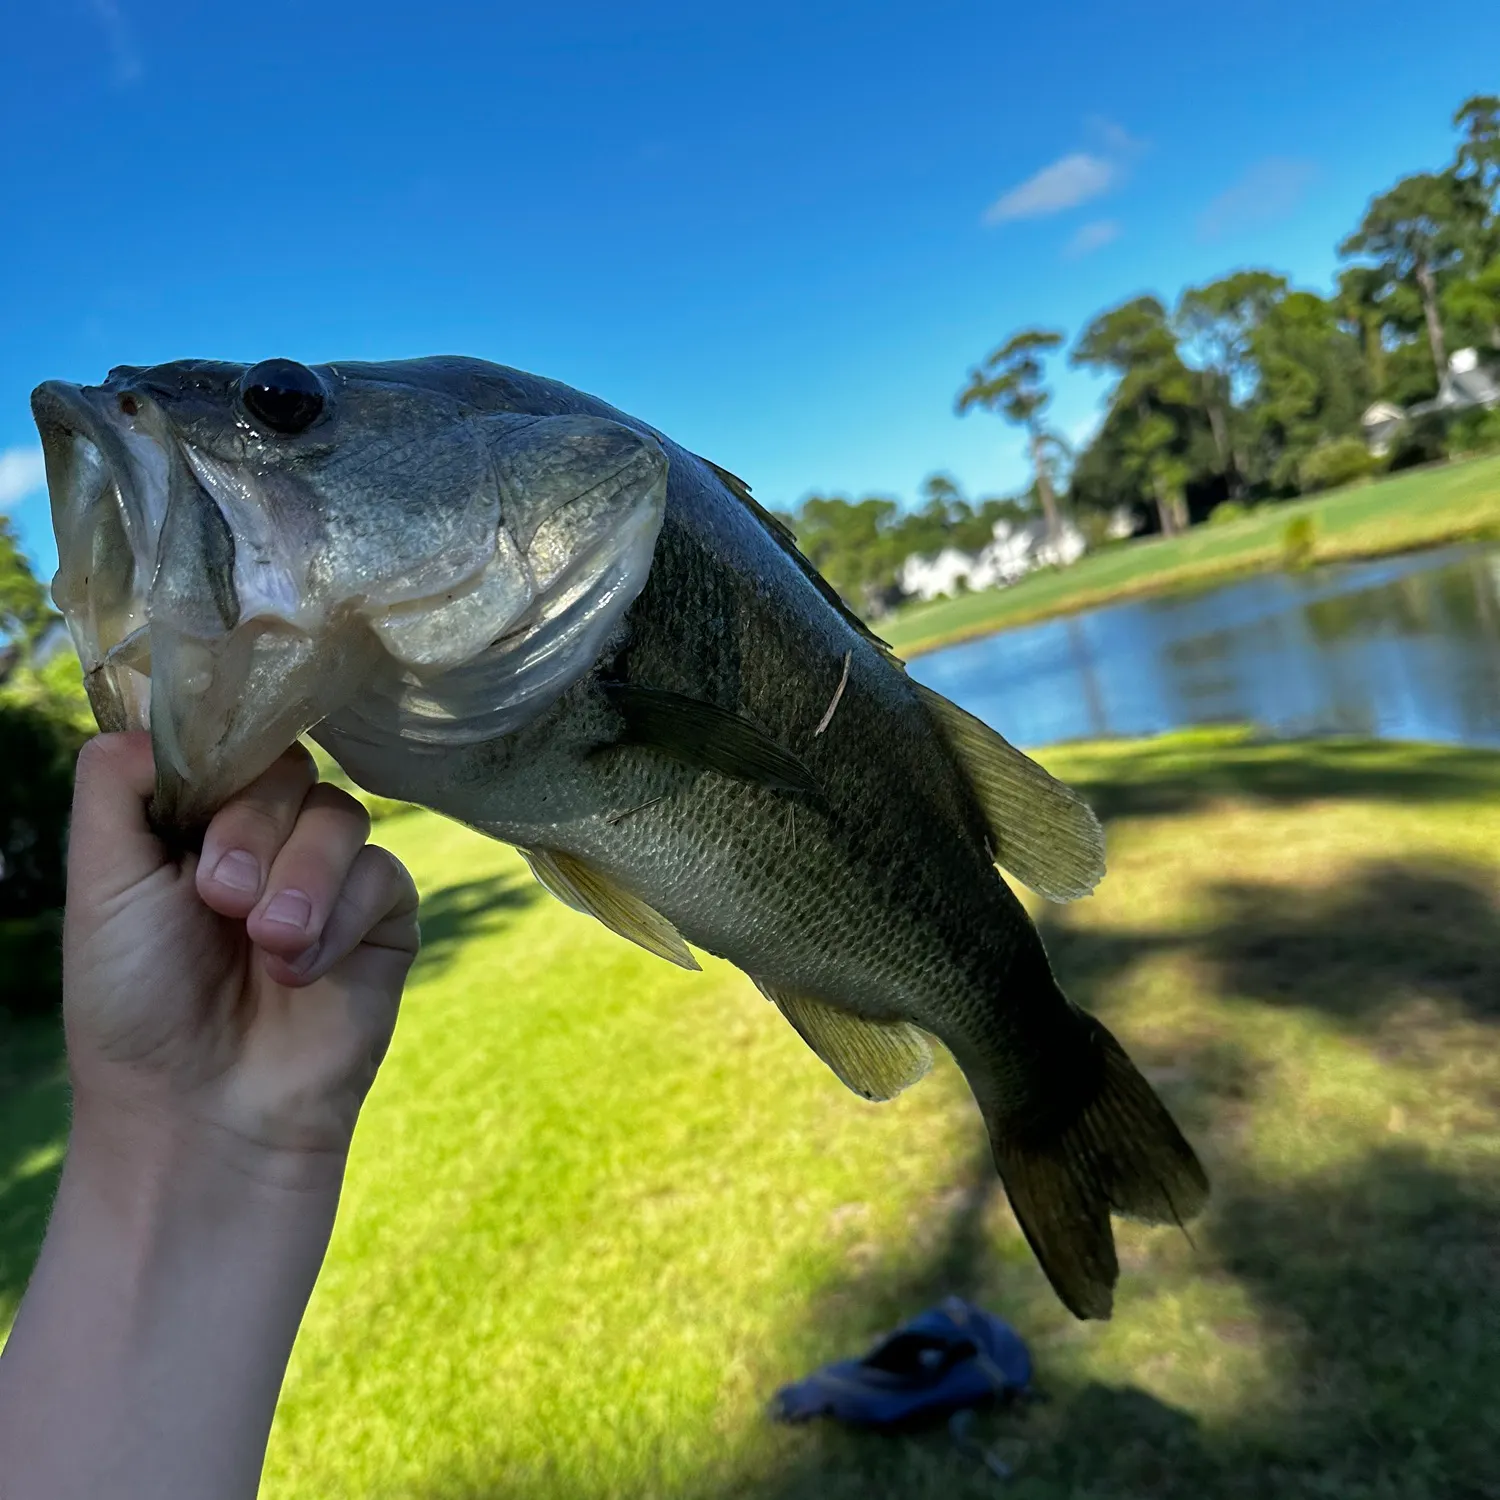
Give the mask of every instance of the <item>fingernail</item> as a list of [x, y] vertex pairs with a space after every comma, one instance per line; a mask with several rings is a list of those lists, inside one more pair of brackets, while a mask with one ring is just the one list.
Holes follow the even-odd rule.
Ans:
[[304, 975], [314, 967], [320, 954], [320, 944], [315, 944], [295, 960], [289, 961], [288, 966], [292, 971], [300, 976]]
[[296, 890], [284, 890], [273, 897], [262, 914], [265, 920], [305, 930], [309, 923], [312, 911], [310, 900], [304, 893]]
[[261, 878], [259, 864], [255, 857], [246, 851], [232, 848], [221, 857], [212, 872], [213, 880], [224, 887], [237, 891], [256, 891], [259, 887]]

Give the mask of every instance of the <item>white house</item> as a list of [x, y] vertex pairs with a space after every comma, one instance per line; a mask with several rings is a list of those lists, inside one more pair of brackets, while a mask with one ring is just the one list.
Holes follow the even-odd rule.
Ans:
[[1476, 408], [1495, 409], [1500, 406], [1500, 383], [1480, 361], [1478, 353], [1473, 347], [1454, 351], [1450, 357], [1436, 396], [1430, 400], [1415, 404], [1405, 411], [1390, 402], [1380, 401], [1369, 407], [1362, 416], [1361, 423], [1368, 448], [1375, 457], [1383, 457], [1388, 453], [1400, 425], [1408, 418], [1421, 417], [1437, 412], [1453, 412]]
[[898, 584], [904, 594], [917, 596], [925, 601], [944, 596], [955, 596], [966, 587], [973, 587], [971, 580], [975, 563], [974, 556], [949, 546], [933, 557], [910, 555], [903, 562], [897, 576]]
[[1477, 349], [1467, 348], [1453, 352], [1448, 362], [1448, 369], [1441, 382], [1437, 396], [1433, 400], [1410, 408], [1410, 415], [1423, 415], [1432, 410], [1461, 410], [1477, 407], [1492, 409], [1500, 405], [1500, 385], [1489, 371], [1480, 364]]
[[1377, 401], [1367, 408], [1360, 419], [1365, 440], [1370, 453], [1377, 458], [1384, 457], [1389, 452], [1396, 433], [1405, 418], [1405, 414], [1399, 406], [1387, 401]]
[[908, 556], [898, 572], [898, 583], [904, 593], [929, 601], [941, 596], [955, 596], [964, 589], [975, 590], [1009, 585], [1037, 566], [1066, 566], [1078, 560], [1087, 549], [1083, 535], [1072, 522], [1063, 520], [1056, 542], [1048, 541], [1044, 520], [1037, 519], [1018, 526], [1002, 519], [994, 524], [991, 541], [975, 556], [949, 546], [934, 557]]

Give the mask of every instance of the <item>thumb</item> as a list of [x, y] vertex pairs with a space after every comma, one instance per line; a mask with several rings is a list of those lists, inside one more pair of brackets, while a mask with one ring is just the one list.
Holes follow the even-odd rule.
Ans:
[[146, 806], [155, 788], [155, 770], [149, 733], [137, 732], [100, 734], [84, 745], [77, 762], [68, 854], [68, 907], [85, 910], [120, 895], [170, 861], [168, 850], [150, 830]]

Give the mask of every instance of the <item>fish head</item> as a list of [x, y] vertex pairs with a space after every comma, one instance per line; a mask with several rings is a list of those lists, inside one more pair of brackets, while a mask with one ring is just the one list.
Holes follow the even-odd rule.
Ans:
[[[641, 586], [664, 508], [666, 459], [653, 437], [599, 418], [486, 410], [418, 361], [396, 366], [308, 366], [277, 358], [251, 366], [206, 360], [114, 369], [99, 387], [47, 381], [34, 392], [60, 561], [52, 589], [82, 661], [90, 700], [102, 729], [150, 728], [159, 780], [152, 814], [162, 828], [190, 834], [306, 731], [358, 701], [442, 691], [443, 679], [504, 643], [530, 638], [594, 579], [631, 559], [629, 587], [608, 589], [603, 613], [618, 613]], [[574, 651], [551, 685], [560, 692], [591, 664]]]

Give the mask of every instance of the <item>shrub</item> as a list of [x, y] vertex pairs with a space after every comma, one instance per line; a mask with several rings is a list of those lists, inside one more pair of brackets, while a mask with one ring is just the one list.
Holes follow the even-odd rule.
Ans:
[[1483, 453], [1500, 448], [1500, 408], [1488, 411], [1477, 409], [1466, 411], [1455, 417], [1450, 424], [1448, 434], [1449, 452], [1455, 456]]
[[1316, 491], [1338, 487], [1369, 477], [1379, 465], [1361, 438], [1350, 436], [1321, 443], [1302, 459], [1298, 471], [1299, 484], [1306, 491]]
[[0, 919], [33, 917], [50, 908], [61, 907], [64, 898], [66, 826], [71, 802], [74, 762], [86, 735], [39, 704], [0, 699], [0, 763], [7, 771], [0, 783]]
[[30, 918], [0, 919], [0, 1011], [16, 1015], [38, 1015], [57, 1011], [61, 1002], [61, 945], [62, 911], [51, 910]]
[[1284, 566], [1291, 571], [1302, 571], [1310, 567], [1314, 560], [1316, 545], [1314, 517], [1302, 513], [1286, 521], [1282, 534], [1282, 550]]
[[1214, 507], [1209, 516], [1207, 524], [1215, 526], [1234, 522], [1248, 517], [1251, 513], [1250, 509], [1243, 501], [1227, 500]]
[[0, 764], [6, 771], [0, 783], [0, 1007], [16, 1011], [36, 1011], [55, 1007], [61, 995], [57, 936], [65, 893], [66, 841], [75, 758], [88, 733], [40, 693], [30, 702], [8, 686], [0, 700]]
[[1442, 460], [1448, 454], [1448, 423], [1441, 412], [1429, 412], [1421, 417], [1404, 421], [1395, 433], [1391, 450], [1386, 459], [1386, 467], [1393, 472], [1410, 467]]

